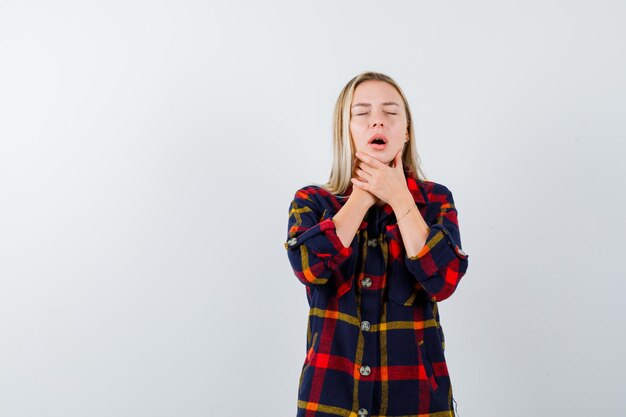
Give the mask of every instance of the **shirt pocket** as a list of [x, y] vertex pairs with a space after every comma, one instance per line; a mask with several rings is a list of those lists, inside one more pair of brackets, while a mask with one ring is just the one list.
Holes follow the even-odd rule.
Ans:
[[424, 340], [421, 340], [418, 344], [419, 363], [423, 365], [426, 379], [428, 380], [428, 384], [430, 388], [433, 392], [437, 390], [439, 385], [435, 376], [433, 366]]
[[389, 275], [389, 283], [388, 298], [397, 304], [408, 307], [426, 304], [429, 300], [428, 295], [419, 282], [412, 277], [406, 269], [401, 265], [395, 264]]

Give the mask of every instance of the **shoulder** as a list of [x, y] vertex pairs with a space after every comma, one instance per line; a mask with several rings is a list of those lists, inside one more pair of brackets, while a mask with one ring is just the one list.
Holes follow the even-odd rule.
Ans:
[[301, 187], [294, 193], [294, 201], [301, 204], [312, 205], [320, 208], [337, 207], [342, 205], [348, 198], [348, 196], [339, 196], [335, 195], [319, 184], [312, 184]]
[[298, 189], [295, 193], [295, 197], [307, 198], [311, 198], [315, 196], [324, 196], [330, 193], [324, 188], [320, 185], [316, 184], [310, 184], [302, 187]]
[[430, 202], [441, 202], [441, 203], [453, 201], [452, 193], [446, 185], [432, 181], [428, 180], [420, 180], [419, 183], [422, 186], [427, 197]]

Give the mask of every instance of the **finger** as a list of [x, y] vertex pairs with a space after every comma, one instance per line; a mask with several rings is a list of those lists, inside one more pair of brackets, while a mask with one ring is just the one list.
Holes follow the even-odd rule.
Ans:
[[358, 166], [358, 168], [368, 173], [368, 174], [372, 174], [373, 171], [375, 171], [375, 168], [371, 166], [364, 162], [360, 162]]
[[356, 186], [362, 189], [366, 189], [368, 183], [360, 181], [355, 178], [351, 178], [351, 182]]
[[371, 177], [371, 174], [361, 169], [357, 169], [356, 173], [363, 179], [365, 180]]
[[353, 177], [362, 182], [368, 182], [365, 178], [359, 175], [358, 176], [356, 172], [355, 171], [355, 175]]
[[373, 157], [363, 152], [356, 152], [356, 156], [362, 161], [373, 167], [378, 168], [386, 165], [384, 165], [384, 164]]

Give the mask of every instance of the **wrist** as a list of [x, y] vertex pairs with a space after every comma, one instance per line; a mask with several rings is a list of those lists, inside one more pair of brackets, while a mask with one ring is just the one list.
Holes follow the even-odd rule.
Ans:
[[372, 205], [373, 206], [375, 202], [373, 198], [369, 198], [364, 192], [360, 192], [355, 190], [353, 190], [346, 203], [346, 204], [350, 203], [354, 207], [366, 213]]
[[397, 216], [403, 214], [406, 210], [415, 205], [415, 202], [412, 195], [408, 191], [400, 195], [393, 200], [392, 199], [389, 203], [392, 208]]

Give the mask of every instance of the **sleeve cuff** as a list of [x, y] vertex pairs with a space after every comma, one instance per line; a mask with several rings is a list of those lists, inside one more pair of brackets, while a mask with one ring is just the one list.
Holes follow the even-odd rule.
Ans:
[[319, 258], [323, 260], [326, 265], [329, 269], [334, 269], [346, 260], [352, 253], [352, 247], [344, 247], [336, 232], [335, 225], [331, 218], [327, 218], [304, 232], [298, 236], [288, 239], [284, 245], [287, 250], [293, 250], [305, 243], [308, 249]]
[[424, 246], [417, 255], [411, 257], [405, 256], [405, 263], [409, 269], [416, 272], [415, 275], [419, 282], [430, 278], [438, 272], [444, 269], [453, 260], [457, 258], [463, 261], [467, 260], [468, 256], [454, 240], [445, 228], [440, 223], [432, 226]]

